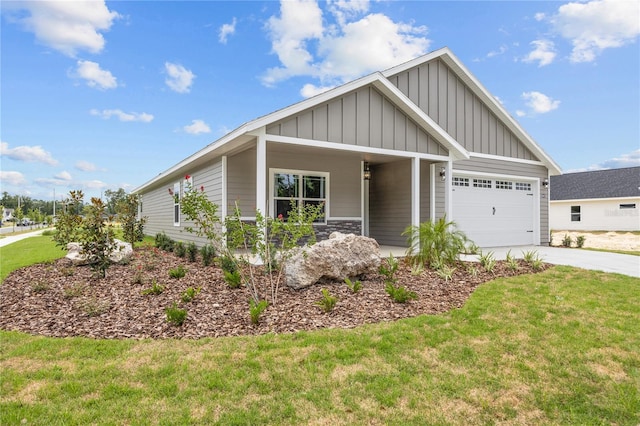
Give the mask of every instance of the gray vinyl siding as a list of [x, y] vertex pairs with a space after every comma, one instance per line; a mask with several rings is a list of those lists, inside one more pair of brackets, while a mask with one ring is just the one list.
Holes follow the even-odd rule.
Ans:
[[375, 88], [367, 86], [333, 100], [277, 122], [267, 127], [267, 134], [362, 146], [448, 156], [448, 150], [439, 144]]
[[[474, 159], [455, 162], [453, 164], [454, 171], [459, 170], [500, 174], [538, 178], [541, 180], [547, 178], [548, 172], [547, 168], [541, 165], [530, 164], [482, 158], [474, 158]], [[549, 210], [548, 206], [549, 196], [549, 190], [540, 186], [540, 202], [539, 206], [540, 228], [540, 244], [544, 245], [549, 243]]]
[[420, 162], [420, 170], [421, 174], [420, 185], [420, 222], [424, 222], [430, 220], [430, 206], [431, 180], [430, 163], [424, 160]]
[[406, 246], [406, 238], [401, 235], [404, 230], [411, 222], [411, 165], [410, 160], [402, 160], [397, 162], [380, 164], [372, 168], [372, 178], [370, 182], [370, 222], [369, 229], [370, 237], [374, 238], [381, 244], [385, 245]]
[[[153, 236], [164, 231], [168, 236], [177, 241], [193, 241], [201, 247], [207, 241], [185, 231], [183, 227], [193, 225], [185, 219], [181, 212], [180, 217], [180, 226], [174, 226], [174, 206], [173, 199], [169, 193], [167, 188], [173, 188], [174, 183], [179, 182], [183, 184], [184, 176], [180, 175], [162, 185], [142, 194], [142, 201], [143, 205], [142, 216], [148, 217], [144, 230], [145, 234]], [[220, 159], [207, 166], [188, 172], [193, 178], [194, 189], [200, 190], [201, 185], [209, 199], [220, 207], [222, 200], [222, 164]]]
[[446, 182], [442, 181], [439, 175], [440, 169], [447, 166], [447, 163], [435, 163], [435, 176], [436, 174], [435, 183], [435, 220], [445, 217], [446, 213]]
[[473, 152], [531, 160], [538, 160], [533, 154], [508, 128], [471, 90], [443, 61], [436, 59], [388, 78], [389, 80], [435, 121], [467, 150]]
[[227, 197], [229, 214], [233, 213], [237, 202], [243, 216], [250, 217], [255, 216], [256, 204], [256, 149], [252, 148], [227, 158], [227, 177], [228, 175], [227, 188], [228, 195]]

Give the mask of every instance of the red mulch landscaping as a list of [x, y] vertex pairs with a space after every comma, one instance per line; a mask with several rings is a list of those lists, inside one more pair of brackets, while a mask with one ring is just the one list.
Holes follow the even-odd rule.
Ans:
[[[262, 314], [258, 325], [251, 324], [249, 309], [249, 293], [246, 288], [230, 289], [224, 281], [221, 269], [216, 266], [207, 266], [149, 247], [136, 249], [134, 257], [128, 265], [113, 265], [108, 269], [106, 278], [95, 279], [89, 266], [72, 266], [68, 259], [60, 259], [51, 263], [31, 266], [12, 272], [0, 286], [0, 329], [54, 337], [81, 336], [104, 339], [145, 338], [194, 338], [284, 333], [325, 328], [352, 328], [363, 324], [389, 321], [426, 314], [437, 314], [461, 307], [470, 295], [481, 283], [500, 277], [536, 273], [521, 259], [517, 271], [512, 271], [504, 261], [498, 261], [493, 273], [488, 273], [478, 264], [459, 262], [451, 280], [443, 280], [434, 271], [426, 269], [419, 275], [412, 274], [410, 267], [400, 260], [397, 284], [417, 293], [418, 298], [405, 304], [395, 303], [385, 291], [383, 277], [377, 273], [361, 277], [362, 290], [354, 294], [344, 282], [326, 282], [301, 290], [293, 290], [281, 284], [276, 305], [271, 303]], [[165, 310], [175, 302], [188, 313], [184, 325], [178, 326], [168, 323]], [[338, 298], [335, 308], [326, 314], [318, 304], [322, 297], [322, 287]], [[200, 293], [190, 302], [181, 302], [181, 296], [188, 287], [201, 288]], [[182, 279], [171, 279], [168, 271], [182, 264], [188, 271]], [[144, 295], [143, 291], [150, 288], [154, 281], [165, 288], [159, 295]], [[262, 298], [271, 293], [264, 279], [260, 286]], [[474, 264], [477, 274], [470, 272], [470, 266]], [[136, 275], [141, 275], [142, 283], [136, 283]]]

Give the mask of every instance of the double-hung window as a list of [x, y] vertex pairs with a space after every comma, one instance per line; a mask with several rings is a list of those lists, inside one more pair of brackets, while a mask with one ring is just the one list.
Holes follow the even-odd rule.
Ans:
[[574, 222], [580, 222], [581, 220], [581, 207], [579, 206], [571, 206], [571, 221]]
[[173, 188], [173, 194], [174, 207], [173, 212], [174, 222], [174, 226], [180, 226], [180, 205], [181, 191], [181, 187], [180, 182], [175, 182]]
[[292, 208], [300, 208], [309, 205], [321, 206], [321, 216], [314, 222], [319, 223], [326, 223], [326, 211], [328, 180], [329, 174], [320, 172], [277, 170], [272, 173], [273, 178], [272, 183], [273, 209], [274, 217], [280, 217], [286, 220]]

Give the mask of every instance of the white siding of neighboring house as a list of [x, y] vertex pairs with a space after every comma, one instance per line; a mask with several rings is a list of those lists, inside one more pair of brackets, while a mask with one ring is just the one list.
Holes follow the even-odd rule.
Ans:
[[[551, 201], [550, 206], [550, 218], [551, 230], [560, 231], [566, 230], [571, 231], [640, 231], [640, 197], [629, 198], [557, 201]], [[571, 206], [580, 206], [580, 221], [571, 221]], [[635, 204], [636, 209], [621, 209], [620, 204]]]

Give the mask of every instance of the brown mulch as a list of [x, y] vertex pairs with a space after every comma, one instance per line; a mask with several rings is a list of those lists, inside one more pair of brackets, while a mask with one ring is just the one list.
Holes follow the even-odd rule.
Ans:
[[[280, 287], [277, 303], [269, 305], [261, 316], [259, 325], [253, 325], [250, 320], [248, 301], [250, 297], [247, 288], [230, 289], [222, 278], [222, 271], [216, 266], [204, 266], [152, 248], [136, 249], [133, 260], [128, 265], [113, 265], [107, 271], [107, 278], [94, 279], [88, 266], [72, 266], [66, 258], [47, 264], [39, 264], [13, 271], [0, 286], [0, 329], [20, 331], [37, 335], [61, 337], [72, 336], [112, 339], [135, 338], [193, 338], [284, 333], [325, 328], [352, 328], [363, 324], [389, 321], [426, 314], [437, 314], [461, 307], [470, 295], [481, 283], [500, 277], [534, 273], [529, 266], [521, 260], [517, 271], [511, 271], [504, 261], [498, 261], [494, 273], [487, 273], [476, 263], [477, 277], [469, 272], [469, 264], [461, 262], [457, 264], [452, 280], [446, 281], [427, 268], [418, 276], [412, 274], [409, 266], [400, 261], [397, 284], [417, 293], [418, 298], [405, 304], [395, 303], [384, 290], [383, 276], [372, 274], [361, 277], [363, 289], [354, 294], [344, 282], [326, 282], [301, 290], [293, 290], [285, 286]], [[164, 310], [175, 302], [187, 311], [187, 319], [181, 327], [168, 322]], [[335, 308], [326, 314], [317, 303], [321, 298], [321, 288], [325, 288], [338, 298]], [[188, 287], [202, 288], [194, 300], [186, 303], [181, 301], [181, 296]], [[171, 279], [167, 271], [182, 264], [189, 271], [180, 279]], [[143, 295], [143, 290], [151, 288], [153, 280], [165, 287], [160, 295]], [[262, 297], [270, 294], [266, 281], [262, 286]], [[136, 274], [142, 274], [142, 284], [135, 282]]]

